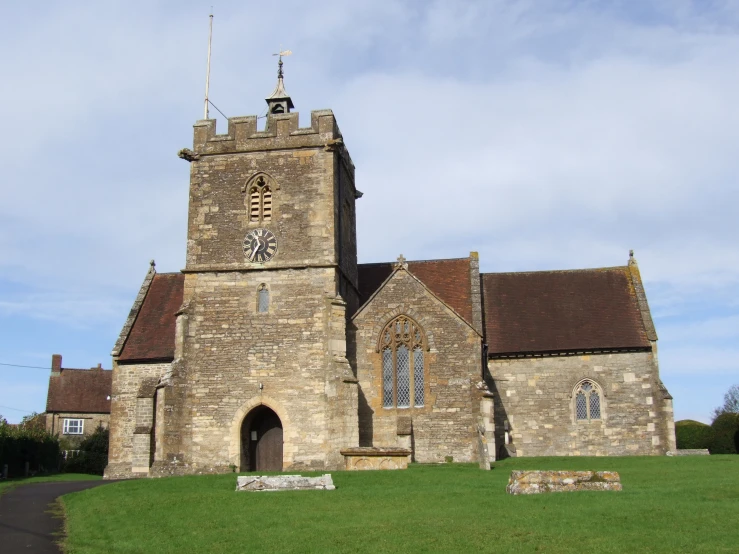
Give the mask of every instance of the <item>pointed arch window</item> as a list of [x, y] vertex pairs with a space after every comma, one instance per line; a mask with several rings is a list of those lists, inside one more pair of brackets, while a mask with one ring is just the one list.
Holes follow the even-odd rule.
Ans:
[[382, 355], [382, 384], [383, 407], [388, 408], [400, 408], [423, 407], [425, 400], [425, 367], [424, 363], [425, 337], [420, 327], [411, 319], [406, 316], [399, 316], [386, 325], [382, 332], [380, 342], [380, 348]]
[[259, 176], [253, 184], [249, 187], [248, 194], [248, 200], [249, 222], [270, 222], [272, 218], [273, 193], [272, 188], [263, 175]]
[[585, 422], [593, 420], [602, 420], [602, 393], [599, 386], [591, 380], [584, 380], [576, 387], [574, 396], [575, 400], [575, 418], [577, 422]]
[[258, 289], [257, 298], [257, 311], [261, 313], [265, 313], [269, 312], [269, 290], [266, 284], [261, 284]]

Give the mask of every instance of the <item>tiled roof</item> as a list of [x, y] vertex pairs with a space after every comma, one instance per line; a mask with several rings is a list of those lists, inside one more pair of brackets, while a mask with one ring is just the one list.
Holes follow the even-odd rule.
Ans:
[[143, 303], [119, 357], [119, 361], [172, 360], [174, 356], [176, 313], [181, 306], [183, 298], [184, 275], [180, 273], [162, 273], [154, 276]]
[[[469, 257], [468, 258], [450, 259], [407, 262], [409, 272], [419, 279], [428, 288], [470, 324], [472, 324], [472, 299]], [[360, 299], [360, 306], [364, 304], [377, 290], [393, 271], [395, 263], [374, 263], [372, 264], [359, 264], [358, 268]]]
[[486, 342], [490, 354], [559, 352], [594, 349], [598, 350], [644, 348], [650, 347], [628, 266], [612, 268], [580, 270], [482, 274]]
[[110, 413], [110, 399], [112, 380], [112, 371], [97, 368], [87, 370], [79, 369], [62, 369], [59, 374], [52, 373], [49, 380], [46, 411], [53, 412], [106, 413]]

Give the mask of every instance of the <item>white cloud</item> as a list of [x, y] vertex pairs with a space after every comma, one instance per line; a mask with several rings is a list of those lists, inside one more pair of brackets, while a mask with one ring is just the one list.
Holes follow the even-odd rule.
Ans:
[[[709, 334], [711, 322], [692, 330], [684, 322], [697, 308], [736, 317], [739, 264], [735, 144], [739, 143], [739, 112], [733, 108], [739, 93], [739, 7], [735, 2], [565, 3], [549, 0], [510, 2], [327, 2], [317, 5], [291, 0], [281, 6], [277, 23], [272, 5], [229, 3], [216, 7], [211, 99], [230, 116], [261, 112], [275, 79], [272, 53], [281, 45], [296, 52], [286, 61], [287, 85], [307, 125], [310, 108], [333, 107], [357, 167], [358, 187], [366, 193], [359, 205], [359, 244], [361, 261], [391, 260], [401, 252], [410, 258], [458, 257], [479, 250], [484, 271], [623, 265], [630, 247], [636, 250], [661, 335], [689, 338], [692, 331]], [[0, 190], [0, 280], [26, 288], [0, 291], [0, 313], [20, 318], [121, 324], [152, 256], [162, 271], [178, 271], [184, 264], [188, 167], [174, 153], [191, 142], [191, 124], [201, 116], [208, 6], [145, 5], [145, 15], [127, 3], [80, 6], [60, 3], [46, 8], [16, 5], [0, 24], [0, 46], [16, 54], [0, 59], [0, 94], [6, 131], [0, 138], [3, 173]], [[709, 352], [696, 340], [681, 349], [662, 347], [662, 368], [668, 374], [700, 374], [697, 364], [705, 353], [713, 372], [731, 372], [732, 347]]]

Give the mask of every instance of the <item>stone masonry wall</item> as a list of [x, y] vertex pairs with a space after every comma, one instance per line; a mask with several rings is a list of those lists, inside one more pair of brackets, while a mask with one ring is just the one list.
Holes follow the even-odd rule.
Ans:
[[[669, 430], [671, 411], [667, 413], [653, 352], [635, 352], [536, 358], [490, 359], [488, 367], [494, 383], [495, 406], [496, 444], [503, 445], [506, 419], [509, 423], [510, 437], [517, 456], [618, 455], [643, 455], [664, 454], [669, 448], [670, 441]], [[604, 395], [601, 399], [602, 420], [575, 422], [573, 388], [585, 377], [601, 386]]]
[[[298, 113], [271, 116], [269, 131], [256, 133], [256, 118], [230, 118], [229, 135], [215, 135], [215, 123], [211, 120], [196, 123], [194, 147], [201, 158], [191, 164], [191, 178], [188, 229], [187, 270], [258, 269], [339, 264], [339, 250], [336, 243], [337, 225], [340, 209], [335, 203], [340, 196], [349, 201], [352, 213], [354, 204], [353, 166], [347, 151], [330, 145], [341, 136], [332, 113], [328, 110], [312, 113], [312, 128], [298, 129]], [[257, 227], [269, 228], [275, 235], [278, 243], [277, 255], [267, 264], [251, 263], [244, 255], [242, 245], [247, 231]], [[247, 186], [256, 175], [265, 175], [272, 186], [272, 215], [270, 221], [253, 222], [249, 219]], [[350, 279], [356, 282], [356, 242], [350, 235], [344, 242], [354, 242], [354, 267], [345, 266]], [[345, 232], [354, 233], [353, 226], [349, 225]]]
[[[356, 337], [358, 378], [360, 383], [359, 422], [360, 446], [388, 447], [405, 446], [399, 434], [399, 419], [411, 417], [412, 423], [411, 445], [414, 462], [443, 462], [448, 455], [458, 462], [469, 462], [477, 459], [477, 427], [481, 401], [481, 393], [476, 386], [481, 379], [481, 338], [471, 327], [455, 314], [406, 271], [402, 270], [395, 273], [391, 279], [353, 320]], [[426, 367], [425, 386], [425, 405], [421, 408], [384, 408], [382, 401], [382, 361], [378, 346], [380, 334], [387, 323], [399, 314], [406, 314], [415, 320], [423, 329], [427, 337], [429, 350], [423, 354]]]
[[[264, 404], [278, 413], [283, 425], [283, 469], [325, 468], [331, 455], [339, 464], [338, 448], [329, 441], [328, 412], [331, 403], [341, 401], [356, 384], [344, 382], [342, 368], [335, 365], [329, 340], [329, 324], [332, 313], [335, 276], [334, 268], [309, 268], [277, 271], [259, 271], [187, 274], [185, 285], [185, 300], [188, 316], [184, 353], [184, 374], [179, 377], [187, 383], [181, 420], [167, 423], [183, 430], [180, 449], [185, 462], [198, 467], [226, 467], [230, 464], [240, 465], [240, 423], [251, 408]], [[257, 312], [257, 288], [265, 283], [270, 291], [270, 304], [268, 313]], [[349, 429], [356, 429], [356, 410], [342, 415], [350, 421]], [[344, 326], [343, 310], [338, 318]]]
[[114, 358], [113, 368], [110, 423], [109, 462], [106, 472], [106, 478], [130, 477], [133, 463], [133, 440], [136, 423], [137, 396], [144, 380], [156, 381], [171, 368], [171, 363], [135, 364], [119, 364]]

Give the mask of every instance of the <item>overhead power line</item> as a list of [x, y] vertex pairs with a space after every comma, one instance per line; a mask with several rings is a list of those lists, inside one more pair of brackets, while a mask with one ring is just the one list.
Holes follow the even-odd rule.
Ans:
[[0, 366], [5, 366], [22, 368], [43, 369], [47, 370], [51, 370], [51, 368], [49, 367], [34, 366], [3, 363], [0, 362]]
[[0, 408], [4, 409], [8, 409], [21, 412], [28, 413], [34, 413], [34, 411], [25, 410], [21, 409], [14, 408], [6, 406], [0, 405]]

